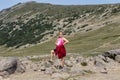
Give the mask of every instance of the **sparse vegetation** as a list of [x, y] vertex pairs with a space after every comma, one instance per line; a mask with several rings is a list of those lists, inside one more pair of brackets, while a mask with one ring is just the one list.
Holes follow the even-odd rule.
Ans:
[[[50, 50], [55, 48], [54, 41], [56, 40], [46, 42], [41, 44], [29, 47], [22, 48], [18, 48], [20, 47], [29, 44], [35, 45], [33, 44], [41, 43], [41, 40], [46, 41], [44, 40], [49, 40], [49, 37], [51, 37], [57, 33], [55, 32], [62, 31], [68, 36], [66, 36], [70, 42], [66, 46], [68, 54], [69, 53], [77, 53], [93, 55], [92, 53], [94, 52], [99, 53], [106, 50], [114, 48], [118, 48], [120, 44], [119, 43], [119, 30], [120, 32], [119, 26], [120, 24], [117, 22], [112, 22], [112, 21], [106, 24], [103, 24], [103, 27], [94, 30], [94, 26], [93, 28], [86, 28], [91, 24], [88, 24], [92, 22], [92, 26], [93, 24], [98, 22], [107, 20], [107, 18], [101, 17], [102, 14], [106, 12], [106, 10], [111, 11], [113, 10], [113, 13], [109, 11], [110, 16], [119, 16], [119, 10], [118, 10], [120, 5], [118, 4], [116, 9], [114, 12], [114, 6], [106, 5], [88, 5], [78, 6], [80, 5], [74, 6], [66, 6], [58, 5], [44, 4], [33, 2], [28, 2], [30, 3], [25, 3], [21, 8], [17, 8], [13, 9], [9, 8], [8, 12], [4, 13], [4, 15], [0, 14], [0, 44], [1, 46], [5, 45], [4, 51], [3, 48], [0, 48], [1, 53], [0, 55], [5, 56], [21, 56], [32, 55], [45, 54], [49, 53]], [[10, 13], [3, 20], [2, 18], [10, 11], [14, 11]], [[112, 47], [106, 46], [108, 47], [104, 46], [107, 42]], [[85, 20], [89, 20], [87, 19], [91, 19], [87, 22], [85, 22]], [[77, 22], [73, 22], [76, 20], [81, 20]], [[69, 34], [74, 33], [73, 36]], [[82, 31], [86, 31], [83, 34]], [[12, 49], [8, 48], [12, 47]], [[17, 4], [19, 5], [23, 4], [21, 3], [22, 4]], [[75, 31], [79, 30], [78, 31], [78, 32]], [[47, 36], [49, 36], [48, 37], [44, 37]]]
[[83, 66], [87, 66], [87, 62], [81, 62], [82, 67]]

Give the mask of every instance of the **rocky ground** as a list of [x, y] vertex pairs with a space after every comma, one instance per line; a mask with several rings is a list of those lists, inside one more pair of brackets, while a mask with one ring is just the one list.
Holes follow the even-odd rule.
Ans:
[[106, 52], [102, 55], [95, 56], [93, 57], [84, 57], [80, 55], [76, 54], [69, 54], [66, 58], [65, 62], [65, 66], [62, 68], [61, 69], [58, 65], [58, 59], [55, 58], [52, 63], [49, 59], [48, 55], [42, 56], [31, 56], [19, 58], [7, 57], [8, 58], [2, 57], [0, 59], [0, 80], [119, 80], [120, 78], [119, 74], [120, 74], [120, 55], [120, 50], [114, 50]]

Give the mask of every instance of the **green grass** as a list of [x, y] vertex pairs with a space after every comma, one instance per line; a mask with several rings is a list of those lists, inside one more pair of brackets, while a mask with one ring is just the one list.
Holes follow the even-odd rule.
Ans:
[[69, 53], [70, 52], [74, 52], [79, 53], [88, 51], [96, 48], [104, 44], [105, 43], [106, 43], [115, 39], [119, 37], [115, 35], [117, 35], [120, 34], [119, 31], [120, 30], [118, 26], [120, 25], [118, 24], [111, 24], [109, 25], [94, 31], [82, 34], [76, 34], [75, 36], [71, 37], [71, 39], [69, 40], [71, 40], [70, 44], [67, 45]]
[[[120, 39], [117, 38], [120, 36], [119, 30], [120, 32], [120, 24], [118, 23], [112, 23], [114, 24], [110, 24], [106, 26], [96, 30], [83, 33], [78, 33], [72, 36], [67, 36], [66, 38], [70, 41], [66, 46], [65, 44], [67, 51], [67, 53], [78, 53], [89, 56], [92, 55], [100, 54], [102, 52], [116, 47], [117, 48], [119, 47], [120, 43], [119, 44]], [[39, 45], [38, 45], [28, 48], [13, 50], [6, 51], [4, 54], [0, 54], [2, 56], [21, 56], [34, 55], [49, 54], [51, 49], [54, 49], [55, 47], [54, 43], [56, 39], [56, 38], [52, 40]], [[105, 47], [103, 45], [107, 43], [110, 43], [110, 46]], [[101, 46], [102, 46], [104, 47], [100, 47]]]
[[3, 46], [0, 46], [0, 55], [6, 54], [5, 53], [6, 50], [7, 52], [7, 48]]

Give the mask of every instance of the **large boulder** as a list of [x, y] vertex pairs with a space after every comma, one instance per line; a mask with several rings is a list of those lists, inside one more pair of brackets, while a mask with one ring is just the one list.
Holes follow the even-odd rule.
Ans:
[[0, 60], [0, 72], [6, 71], [11, 74], [12, 73], [14, 73], [17, 68], [17, 58], [4, 58]]
[[19, 59], [13, 57], [10, 57], [6, 58], [0, 58], [0, 75], [3, 76], [15, 73], [16, 72], [20, 72], [21, 73], [25, 72], [25, 68], [23, 64], [19, 61]]
[[114, 59], [115, 61], [115, 56], [120, 55], [120, 49], [114, 49], [116, 50], [112, 50], [104, 52], [103, 55], [104, 57], [108, 57]]

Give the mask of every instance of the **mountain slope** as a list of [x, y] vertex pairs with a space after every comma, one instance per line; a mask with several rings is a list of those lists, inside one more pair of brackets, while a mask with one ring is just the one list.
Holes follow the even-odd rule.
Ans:
[[[69, 44], [66, 45], [67, 51], [69, 53], [78, 53], [86, 55], [95, 55], [107, 50], [120, 48], [120, 42], [119, 44], [120, 38], [119, 39], [120, 35], [120, 32], [119, 34], [120, 28], [120, 24], [118, 23], [113, 23], [101, 28], [90, 32], [84, 33], [77, 33], [74, 35], [68, 37], [66, 36], [69, 40], [70, 41]], [[55, 48], [54, 42], [56, 38], [52, 40], [44, 43], [42, 44], [27, 48], [21, 49], [11, 50], [11, 49], [3, 53], [7, 53], [5, 54], [1, 54], [5, 56], [6, 56], [10, 55], [8, 56], [20, 56], [33, 55], [46, 54], [50, 53], [50, 50]], [[109, 30], [108, 28], [109, 26]]]
[[[66, 45], [68, 53], [84, 53], [90, 52], [88, 53], [103, 51], [109, 49], [115, 48], [119, 48], [119, 31], [120, 23], [119, 25], [120, 15], [120, 4], [99, 5], [82, 5], [84, 6], [76, 5], [77, 6], [71, 5], [67, 6], [63, 5], [56, 5], [40, 3], [32, 2], [29, 2], [25, 3], [20, 3], [10, 8], [1, 11], [0, 14], [0, 45], [1, 45], [0, 49], [1, 53], [7, 53], [5, 54], [0, 54], [3, 55], [30, 55], [34, 54], [47, 53], [52, 49], [54, 48], [54, 42], [56, 38], [52, 38], [57, 35], [57, 34], [60, 30], [64, 32], [64, 35], [70, 40], [70, 44]], [[32, 48], [32, 45], [36, 45], [34, 46]]]

